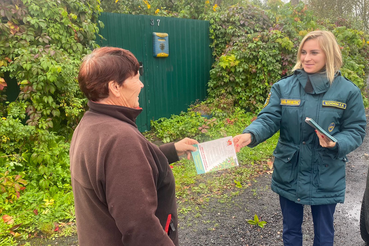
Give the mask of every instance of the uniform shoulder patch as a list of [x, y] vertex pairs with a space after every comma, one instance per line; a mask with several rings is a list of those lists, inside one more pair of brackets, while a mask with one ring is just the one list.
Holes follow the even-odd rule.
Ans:
[[268, 95], [268, 96], [264, 104], [264, 109], [269, 103], [271, 95], [271, 91]]

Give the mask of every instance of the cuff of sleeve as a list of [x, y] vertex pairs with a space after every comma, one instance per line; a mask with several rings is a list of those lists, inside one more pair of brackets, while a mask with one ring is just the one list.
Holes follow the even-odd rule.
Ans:
[[247, 130], [246, 130], [242, 133], [247, 133], [251, 134], [251, 141], [249, 145], [248, 146], [248, 147], [252, 147], [256, 146], [257, 143], [255, 137], [254, 133], [251, 132]]
[[328, 150], [332, 153], [334, 153], [332, 154], [336, 157], [335, 158], [339, 159], [344, 157], [340, 157], [339, 154], [339, 145], [337, 141], [336, 144], [333, 148], [329, 148]]
[[331, 147], [330, 150], [337, 152], [338, 152], [338, 143], [337, 141], [335, 145], [332, 149]]
[[175, 148], [174, 143], [166, 143], [168, 144], [164, 144], [160, 146], [159, 147], [159, 148], [164, 154], [167, 157], [169, 164], [175, 162], [179, 160], [179, 158], [177, 154], [177, 152]]

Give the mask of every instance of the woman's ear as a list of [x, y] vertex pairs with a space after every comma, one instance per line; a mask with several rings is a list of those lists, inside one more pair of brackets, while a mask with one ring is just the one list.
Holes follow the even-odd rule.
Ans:
[[115, 97], [120, 97], [120, 89], [119, 91], [120, 87], [119, 84], [114, 81], [110, 81], [108, 84], [109, 94], [110, 94]]

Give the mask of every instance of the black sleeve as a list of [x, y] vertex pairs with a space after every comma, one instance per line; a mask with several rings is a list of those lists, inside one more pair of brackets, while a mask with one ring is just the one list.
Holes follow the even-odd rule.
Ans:
[[178, 156], [173, 142], [171, 143], [164, 144], [160, 146], [159, 147], [160, 151], [161, 150], [168, 160], [169, 164], [175, 162], [179, 160], [179, 158]]

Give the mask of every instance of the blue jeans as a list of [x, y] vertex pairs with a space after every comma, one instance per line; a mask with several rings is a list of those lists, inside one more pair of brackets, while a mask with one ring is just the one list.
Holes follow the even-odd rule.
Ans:
[[[301, 227], [303, 220], [303, 205], [296, 203], [285, 198], [280, 195], [280, 204], [282, 212], [283, 218], [283, 240], [285, 246], [302, 246], [302, 231]], [[312, 205], [311, 208], [314, 226], [314, 242], [313, 246], [333, 246], [334, 240], [334, 227], [333, 223], [336, 204], [329, 204], [327, 205]]]

